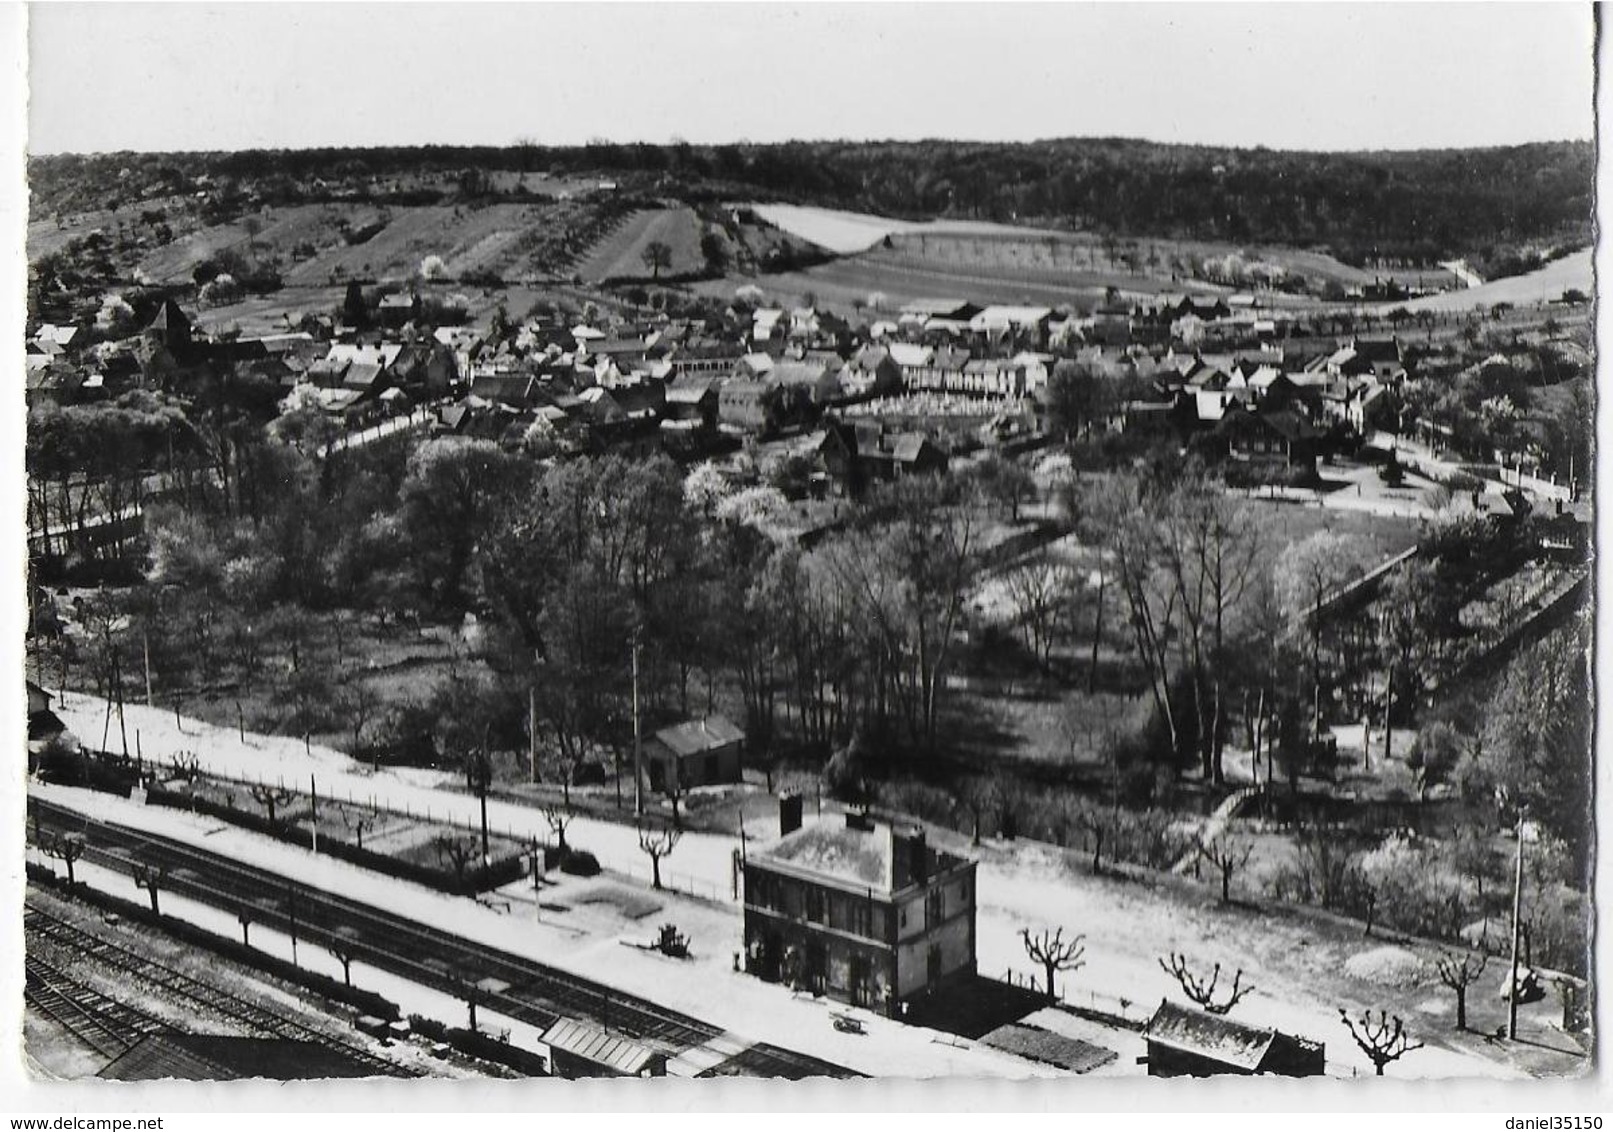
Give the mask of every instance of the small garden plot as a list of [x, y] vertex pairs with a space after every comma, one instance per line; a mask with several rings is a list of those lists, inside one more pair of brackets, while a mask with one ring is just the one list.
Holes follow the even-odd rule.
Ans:
[[315, 797], [274, 784], [241, 783], [192, 774], [149, 789], [150, 803], [196, 811], [279, 839], [314, 847], [320, 850], [362, 866], [455, 894], [467, 894], [499, 887], [523, 875], [529, 845], [503, 836], [489, 835], [484, 862], [481, 835], [475, 830], [373, 809], [351, 801]]
[[663, 905], [660, 901], [617, 884], [607, 883], [591, 885], [580, 890], [568, 893], [567, 898], [576, 906], [603, 906], [629, 920], [640, 920], [661, 910]]

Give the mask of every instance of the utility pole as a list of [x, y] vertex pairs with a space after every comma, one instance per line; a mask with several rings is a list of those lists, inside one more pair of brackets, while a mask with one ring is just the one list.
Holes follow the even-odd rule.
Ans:
[[635, 815], [641, 817], [644, 812], [642, 789], [642, 750], [639, 689], [639, 630], [635, 628], [632, 641], [632, 714], [633, 736], [633, 756]]
[[1508, 1001], [1509, 1005], [1508, 1038], [1516, 1041], [1517, 1034], [1519, 954], [1521, 915], [1521, 894], [1523, 879], [1523, 857], [1524, 819], [1520, 812], [1517, 824], [1517, 837], [1514, 896], [1512, 914], [1512, 942]]
[[310, 815], [311, 851], [315, 856], [318, 852], [318, 825], [317, 802], [317, 785], [315, 775], [310, 773]]
[[535, 692], [535, 682], [529, 689], [528, 721], [529, 737], [529, 754], [531, 782], [535, 785], [539, 780], [538, 768], [537, 723]]

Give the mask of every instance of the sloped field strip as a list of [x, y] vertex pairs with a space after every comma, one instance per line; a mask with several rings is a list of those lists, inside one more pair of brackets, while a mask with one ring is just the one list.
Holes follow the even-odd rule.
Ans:
[[645, 250], [652, 241], [659, 241], [671, 248], [671, 262], [660, 271], [664, 277], [698, 272], [706, 265], [700, 246], [703, 226], [693, 209], [684, 207], [642, 211], [635, 214], [596, 243], [590, 251], [578, 261], [575, 271], [584, 280], [594, 282], [623, 277], [647, 277], [654, 274], [643, 258]]
[[466, 252], [493, 232], [519, 227], [524, 219], [535, 218], [536, 209], [523, 205], [495, 205], [474, 209], [451, 206], [427, 206], [390, 209], [390, 222], [364, 243], [330, 248], [286, 273], [288, 284], [316, 284], [343, 277], [376, 278], [402, 278], [418, 273], [426, 256], [439, 255], [446, 262]]
[[371, 206], [315, 204], [276, 209], [255, 216], [261, 227], [255, 234], [248, 231], [247, 217], [225, 225], [211, 226], [165, 245], [143, 258], [138, 268], [157, 283], [185, 279], [204, 260], [229, 248], [245, 256], [253, 254], [278, 256], [283, 265], [295, 261], [298, 246], [309, 245], [316, 249], [342, 244], [342, 227], [360, 228], [375, 221], [379, 213]]
[[1575, 289], [1587, 295], [1593, 294], [1592, 249], [1586, 248], [1568, 255], [1528, 274], [1490, 281], [1477, 287], [1452, 291], [1404, 304], [1409, 311], [1454, 311], [1484, 308], [1503, 302], [1518, 305], [1552, 301], [1561, 297], [1564, 290]]

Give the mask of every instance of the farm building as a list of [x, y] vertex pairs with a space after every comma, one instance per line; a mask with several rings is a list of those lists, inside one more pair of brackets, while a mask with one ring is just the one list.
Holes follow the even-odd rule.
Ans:
[[975, 861], [928, 847], [923, 827], [901, 828], [878, 824], [865, 815], [847, 814], [843, 826], [827, 820], [802, 828], [800, 796], [788, 794], [780, 799], [780, 839], [766, 849], [751, 853], [744, 863], [745, 962], [748, 973], [900, 1017], [905, 1006], [954, 978], [973, 975], [976, 970]]
[[735, 378], [722, 385], [718, 394], [718, 421], [722, 427], [740, 432], [758, 434], [767, 432], [773, 425], [771, 388], [763, 382]]
[[712, 715], [659, 730], [644, 746], [644, 760], [651, 788], [656, 791], [683, 790], [699, 786], [738, 782], [741, 776], [745, 732], [722, 716]]
[[1325, 1072], [1325, 1045], [1270, 1029], [1251, 1027], [1221, 1017], [1163, 1002], [1145, 1029], [1148, 1075], [1157, 1077], [1231, 1075], [1319, 1076]]

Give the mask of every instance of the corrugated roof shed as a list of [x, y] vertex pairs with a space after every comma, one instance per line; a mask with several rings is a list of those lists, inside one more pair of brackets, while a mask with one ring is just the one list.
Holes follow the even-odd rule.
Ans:
[[1114, 1051], [1032, 1025], [1013, 1021], [984, 1035], [981, 1040], [983, 1044], [1020, 1056], [1081, 1074], [1112, 1062], [1119, 1056]]
[[1144, 1031], [1148, 1041], [1252, 1072], [1257, 1070], [1276, 1037], [1276, 1030], [1256, 1029], [1227, 1019], [1163, 1002]]
[[543, 1034], [542, 1041], [553, 1050], [561, 1051], [625, 1075], [637, 1075], [655, 1061], [658, 1055], [651, 1049], [625, 1038], [614, 1035], [579, 1020], [561, 1018]]

